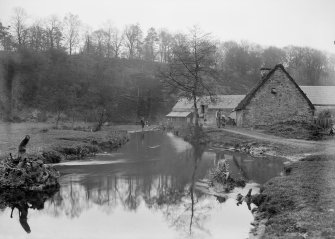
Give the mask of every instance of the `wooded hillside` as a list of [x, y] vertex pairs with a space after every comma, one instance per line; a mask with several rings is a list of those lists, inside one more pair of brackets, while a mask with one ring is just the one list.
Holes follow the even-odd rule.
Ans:
[[[186, 39], [187, 33], [172, 33], [167, 30], [150, 28], [146, 32], [137, 24], [125, 26], [124, 29], [118, 29], [108, 24], [103, 28], [92, 31], [82, 25], [78, 15], [69, 14], [62, 20], [54, 16], [28, 24], [27, 15], [23, 9], [17, 7], [13, 14], [11, 27], [0, 24], [0, 119], [5, 120], [13, 120], [22, 118], [22, 112], [35, 110], [51, 113], [57, 118], [66, 116], [67, 120], [80, 120], [95, 121], [102, 116], [108, 121], [121, 122], [135, 122], [142, 116], [151, 121], [158, 120], [171, 109], [179, 94], [178, 90], [163, 83], [161, 71], [162, 67], [176, 57], [173, 50]], [[279, 63], [283, 64], [299, 85], [335, 85], [335, 56], [312, 48], [289, 46], [284, 48], [270, 47], [265, 48], [258, 45], [244, 42], [221, 42], [212, 38], [215, 49], [215, 60], [209, 67], [216, 71], [215, 93], [244, 94], [260, 79], [260, 67], [272, 67]], [[40, 120], [46, 119], [41, 116]]]

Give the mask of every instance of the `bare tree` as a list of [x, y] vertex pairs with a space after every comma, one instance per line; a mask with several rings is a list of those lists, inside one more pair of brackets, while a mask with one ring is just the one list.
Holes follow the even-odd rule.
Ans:
[[106, 39], [108, 36], [106, 32], [102, 29], [98, 29], [100, 30], [97, 30], [92, 33], [92, 37], [94, 41], [96, 48], [97, 52], [99, 56], [103, 56], [104, 54], [105, 45]]
[[163, 62], [168, 62], [169, 59], [171, 55], [172, 49], [173, 38], [171, 34], [165, 30], [161, 30], [159, 34], [159, 49], [160, 61]]
[[105, 34], [105, 38], [106, 56], [107, 58], [111, 58], [112, 56], [113, 50], [114, 52], [113, 47], [112, 41], [113, 39], [113, 29], [112, 24], [109, 20], [105, 25], [104, 30]]
[[139, 56], [139, 50], [141, 43], [142, 36], [142, 32], [140, 28], [139, 24], [135, 24], [137, 25], [131, 25], [126, 27], [124, 31], [125, 39], [126, 40], [125, 44], [128, 49], [128, 58], [131, 59], [135, 58], [136, 55]]
[[84, 43], [82, 51], [83, 52], [86, 54], [89, 54], [93, 52], [94, 48], [93, 46], [92, 33], [91, 27], [87, 25], [85, 25], [84, 28], [83, 33], [84, 31], [83, 38]]
[[157, 47], [158, 49], [158, 41], [159, 39], [156, 31], [154, 28], [150, 28], [148, 31], [147, 35], [144, 40], [144, 58], [147, 60], [151, 61], [155, 61], [158, 52]]
[[12, 17], [12, 24], [14, 33], [12, 34], [15, 36], [18, 46], [20, 47], [24, 45], [25, 45], [27, 37], [27, 28], [26, 23], [28, 16], [26, 12], [23, 8], [19, 7], [15, 8], [14, 9], [14, 14]]
[[78, 15], [74, 15], [71, 13], [69, 13], [65, 16], [64, 21], [64, 27], [63, 32], [65, 39], [65, 44], [67, 47], [70, 55], [72, 55], [73, 51], [78, 47], [79, 43], [79, 32], [81, 24]]
[[166, 71], [162, 73], [165, 82], [181, 91], [181, 95], [193, 101], [194, 109], [194, 116], [195, 126], [198, 126], [198, 111], [197, 102], [199, 98], [205, 95], [208, 95], [212, 98], [215, 94], [213, 82], [215, 75], [215, 70], [214, 70], [216, 46], [210, 38], [210, 34], [203, 34], [198, 27], [193, 27], [188, 36], [180, 36], [173, 49], [173, 56], [168, 65]]
[[121, 48], [124, 42], [124, 34], [121, 33], [118, 28], [113, 28], [112, 39], [112, 48], [114, 52], [114, 57], [117, 58], [118, 58], [121, 52]]
[[42, 25], [40, 21], [36, 21], [32, 26], [27, 29], [28, 31], [28, 41], [30, 48], [34, 49], [35, 51], [39, 51], [47, 49], [46, 48], [46, 40], [47, 42], [46, 36], [46, 32]]
[[61, 43], [62, 37], [62, 25], [61, 21], [56, 17], [58, 16], [53, 15], [46, 19], [45, 24], [46, 37], [47, 39], [48, 48], [55, 48], [59, 49], [61, 46], [60, 41]]

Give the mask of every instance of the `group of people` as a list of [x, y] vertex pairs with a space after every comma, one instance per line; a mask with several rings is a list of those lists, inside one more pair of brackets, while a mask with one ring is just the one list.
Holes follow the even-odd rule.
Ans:
[[218, 110], [217, 112], [216, 110], [216, 120], [217, 126], [218, 128], [223, 127], [225, 127], [226, 123], [226, 119], [224, 114], [223, 114], [222, 110]]

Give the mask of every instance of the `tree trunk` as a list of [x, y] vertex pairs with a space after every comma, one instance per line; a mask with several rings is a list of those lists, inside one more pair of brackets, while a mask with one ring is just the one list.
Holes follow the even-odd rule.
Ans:
[[194, 121], [195, 127], [198, 127], [199, 126], [198, 119], [199, 118], [197, 104], [196, 97], [194, 94], [193, 96], [194, 112]]
[[100, 131], [102, 126], [104, 122], [104, 116], [105, 110], [103, 110], [100, 115], [97, 126], [95, 127], [94, 132]]

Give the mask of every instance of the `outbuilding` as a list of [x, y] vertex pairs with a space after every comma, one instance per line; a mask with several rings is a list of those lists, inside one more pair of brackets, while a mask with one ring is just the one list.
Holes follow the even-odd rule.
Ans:
[[[206, 96], [202, 97], [197, 100], [197, 104], [199, 119], [199, 123], [212, 126], [216, 125], [216, 111], [221, 110], [223, 115], [227, 118], [229, 117], [235, 119], [236, 117], [233, 111], [238, 104], [246, 95], [218, 95], [213, 97]], [[178, 125], [193, 122], [194, 117], [193, 116], [194, 108], [193, 101], [186, 98], [180, 98], [172, 110], [166, 117], [168, 121]]]
[[328, 110], [332, 113], [333, 116], [335, 116], [335, 86], [299, 86], [302, 90], [310, 100], [314, 106], [315, 108], [315, 114], [319, 114], [318, 113], [323, 111]]
[[186, 125], [192, 122], [193, 118], [193, 113], [189, 111], [180, 111], [182, 112], [177, 111], [173, 111], [166, 115], [167, 121], [168, 123], [173, 125], [176, 126], [181, 126]]

